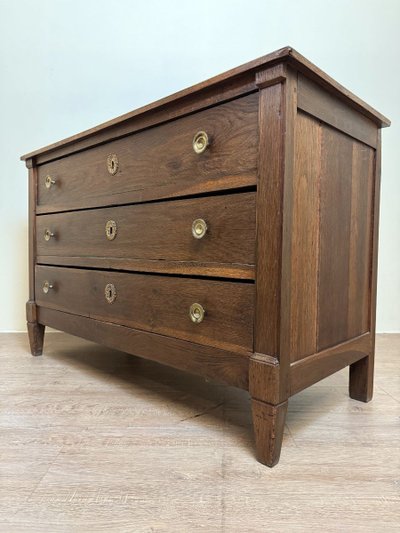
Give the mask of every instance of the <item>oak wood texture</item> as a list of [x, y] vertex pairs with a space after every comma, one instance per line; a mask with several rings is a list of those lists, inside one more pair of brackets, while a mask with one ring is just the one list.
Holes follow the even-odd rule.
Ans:
[[248, 390], [248, 370], [249, 354], [217, 348], [213, 346], [195, 343], [174, 337], [169, 337], [112, 323], [72, 314], [42, 306], [38, 310], [39, 321], [46, 325], [115, 349], [155, 361], [214, 380]]
[[[39, 306], [52, 308], [79, 315], [153, 332], [202, 344], [208, 344], [224, 349], [251, 352], [253, 337], [253, 307], [254, 287], [253, 283], [246, 283], [163, 276], [44, 266], [36, 266], [36, 301]], [[190, 306], [195, 303], [200, 303], [206, 311], [204, 320], [200, 323], [194, 323], [189, 316]], [[109, 284], [114, 284], [116, 291], [116, 300], [109, 304], [105, 297], [105, 287]], [[42, 289], [46, 280], [54, 287], [45, 295]]]
[[[290, 380], [290, 394], [293, 395], [311, 385], [333, 373], [364, 358], [366, 354], [370, 353], [371, 337], [371, 333], [366, 333], [360, 336], [344, 342], [335, 346], [300, 359], [291, 365]], [[362, 377], [366, 375], [361, 371], [359, 388], [361, 385]]]
[[372, 250], [369, 267], [370, 267], [369, 288], [369, 304], [368, 315], [365, 319], [371, 332], [371, 345], [367, 356], [349, 366], [349, 393], [351, 398], [361, 401], [368, 402], [373, 398], [374, 374], [375, 333], [376, 323], [376, 306], [377, 284], [377, 270], [379, 226], [380, 193], [381, 171], [381, 131], [378, 131], [378, 142], [377, 149], [375, 153], [374, 170], [373, 193], [374, 203], [372, 211], [373, 215]]
[[[367, 163], [372, 156], [372, 150], [364, 146], [362, 152], [367, 168], [363, 169], [355, 162], [354, 153], [359, 157], [360, 147], [342, 134], [326, 128], [323, 132], [323, 143], [326, 148], [322, 155], [321, 182], [320, 255], [319, 268], [319, 307], [318, 348], [323, 349], [338, 342], [365, 332], [368, 326], [364, 318], [369, 303], [368, 293], [370, 269], [364, 267], [369, 264], [371, 253], [371, 245], [370, 241], [371, 225], [364, 207], [368, 205], [372, 194], [371, 185], [372, 167]], [[352, 187], [357, 188], [357, 193], [352, 195]]]
[[31, 352], [33, 356], [38, 356], [42, 355], [43, 349], [44, 337], [45, 325], [35, 322], [27, 322], [27, 328], [30, 346]]
[[[289, 397], [350, 365], [349, 396], [365, 402], [371, 399], [373, 386], [381, 129], [390, 122], [290, 48], [286, 48], [207, 82], [24, 157], [30, 171], [30, 291], [27, 314], [32, 353], [41, 353], [45, 325], [248, 390], [252, 399], [257, 453], [260, 461], [271, 466], [278, 461]], [[193, 135], [200, 130], [206, 131], [211, 143], [203, 154], [195, 154], [192, 145]], [[194, 219], [206, 219], [208, 230], [204, 239], [194, 239], [190, 229]], [[188, 308], [198, 302], [207, 312], [199, 325], [191, 321]], [[116, 154], [120, 164], [115, 175], [108, 174], [106, 162], [109, 154]], [[116, 239], [106, 240], [104, 224], [112, 219], [117, 225]], [[113, 283], [117, 297], [111, 304], [106, 301], [105, 287]], [[55, 184], [46, 189], [45, 176], [55, 178]], [[47, 242], [43, 238], [46, 228], [54, 235]], [[53, 287], [44, 294], [45, 281]]]
[[[299, 356], [314, 354], [317, 350], [317, 336], [318, 312], [317, 306], [318, 290], [318, 262], [320, 198], [319, 183], [321, 168], [321, 128], [319, 123], [306, 115], [298, 114], [295, 125], [296, 142], [295, 147], [295, 159], [293, 185], [293, 195], [296, 200], [293, 205], [292, 224], [291, 254], [293, 258], [290, 271], [291, 287], [290, 315], [291, 333], [290, 355], [293, 361]], [[309, 255], [312, 248], [315, 252]], [[303, 297], [306, 292], [308, 297]]]
[[[249, 95], [162, 125], [78, 153], [38, 167], [38, 213], [111, 205], [195, 194], [255, 185], [256, 179], [258, 94]], [[209, 138], [209, 147], [201, 154], [196, 154], [191, 143], [197, 131], [205, 131]], [[107, 168], [107, 159], [110, 154], [118, 156], [119, 166], [115, 175], [110, 175]], [[46, 189], [45, 180], [49, 174], [57, 183]]]
[[[201, 100], [203, 107], [217, 103], [224, 99], [225, 93], [229, 97], [255, 89], [254, 78], [255, 74], [263, 71], [279, 62], [288, 62], [293, 68], [309, 77], [349, 106], [373, 120], [378, 127], [386, 127], [390, 125], [390, 121], [385, 117], [348, 90], [291, 47], [287, 46], [278, 50], [176, 93], [87, 130], [47, 146], [21, 156], [23, 161], [34, 157], [42, 162], [73, 152], [78, 147], [85, 148], [115, 137], [129, 133], [135, 130], [135, 123], [143, 121], [147, 126], [170, 119], [192, 111], [196, 108], [196, 100]], [[148, 115], [157, 117], [155, 121], [146, 122]]]
[[258, 173], [257, 196], [257, 259], [256, 272], [257, 280], [256, 289], [255, 344], [254, 348], [256, 352], [277, 356], [279, 352], [279, 324], [280, 290], [281, 225], [282, 201], [281, 158], [282, 142], [281, 109], [282, 87], [279, 82], [260, 91], [259, 142], [259, 151], [264, 155], [260, 159]]
[[336, 97], [326, 92], [321, 91], [318, 85], [299, 73], [298, 80], [298, 91], [297, 96], [298, 108], [320, 119], [326, 123], [373, 148], [377, 148], [377, 129], [372, 120], [351, 109]]
[[[133, 268], [142, 260], [153, 263], [154, 267], [158, 266], [165, 272], [165, 261], [172, 263], [193, 262], [192, 274], [203, 275], [207, 264], [217, 263], [222, 269], [228, 269], [230, 264], [235, 265], [235, 273], [242, 265], [244, 269], [252, 268], [254, 273], [255, 231], [255, 192], [231, 195], [191, 199], [91, 210], [36, 216], [36, 226], [38, 263], [44, 262], [41, 256], [46, 256], [46, 263], [58, 264], [58, 256], [70, 258], [69, 265], [87, 266], [86, 258], [90, 258], [90, 267], [109, 268], [112, 263], [107, 261], [109, 257], [119, 266], [128, 266], [131, 259]], [[192, 235], [192, 222], [202, 218], [207, 224], [206, 234], [199, 240]], [[111, 220], [117, 224], [115, 239], [108, 241], [105, 230], [106, 223]], [[47, 228], [55, 234], [48, 242], [43, 238]], [[200, 263], [196, 271], [196, 263]]]
[[[249, 392], [252, 398], [273, 405], [279, 404], [284, 391], [288, 398], [289, 395], [286, 389], [287, 384], [285, 380], [286, 372], [282, 378], [283, 373], [278, 359], [264, 354], [258, 354], [256, 353], [251, 355], [249, 363]], [[285, 387], [282, 392], [281, 381], [283, 381]]]
[[284, 430], [285, 420], [288, 405], [287, 401], [278, 405], [271, 405], [252, 398], [252, 411], [257, 457], [260, 462], [270, 467], [274, 466], [279, 460], [281, 449]]
[[33, 356], [37, 356], [42, 355], [44, 339], [45, 328], [43, 324], [38, 322], [37, 309], [36, 302], [29, 300], [26, 305], [27, 329], [31, 352]]
[[33, 164], [32, 159], [27, 159], [26, 164], [28, 171], [28, 189], [29, 193], [28, 204], [28, 246], [29, 268], [29, 298], [26, 305], [27, 329], [31, 352], [33, 356], [38, 356], [42, 354], [43, 348], [45, 328], [43, 324], [39, 323], [37, 319], [37, 310], [35, 300], [35, 285], [34, 266], [36, 263], [36, 215], [37, 193], [37, 169]]
[[75, 266], [91, 268], [101, 268], [115, 270], [181, 275], [190, 276], [201, 276], [233, 279], [254, 280], [255, 276], [255, 270], [254, 265], [235, 264], [213, 263], [197, 261], [167, 261], [135, 259], [131, 259], [99, 257], [86, 257], [82, 256], [76, 257], [66, 256], [37, 256], [37, 264], [68, 266]]
[[296, 121], [296, 141], [293, 189], [296, 200], [293, 209], [292, 229], [291, 310], [291, 360], [295, 361], [341, 342], [363, 334], [369, 330], [369, 318], [372, 246], [372, 204], [374, 192], [374, 150], [367, 146], [299, 111]]
[[281, 271], [279, 321], [280, 328], [279, 333], [279, 380], [278, 387], [270, 393], [278, 398], [273, 402], [281, 404], [288, 399], [290, 392], [289, 386], [291, 353], [291, 339], [292, 335], [290, 317], [291, 287], [289, 282], [290, 278], [291, 262], [295, 259], [292, 255], [291, 246], [293, 237], [292, 230], [293, 208], [295, 200], [293, 193], [292, 183], [294, 168], [295, 123], [297, 112], [297, 73], [288, 67], [285, 74], [284, 89], [282, 97], [282, 136], [281, 141], [284, 147], [282, 151], [283, 158], [282, 163], [282, 177], [283, 183], [281, 208], [282, 212], [281, 235], [282, 242], [281, 247]]
[[368, 402], [372, 400], [373, 394], [374, 368], [374, 357], [372, 354], [351, 364], [349, 368], [349, 394], [351, 398], [359, 401]]
[[290, 264], [291, 220], [291, 182], [293, 171], [293, 157], [294, 123], [297, 107], [297, 84], [296, 73], [284, 65], [278, 65], [258, 75], [257, 82], [260, 87], [260, 113], [259, 118], [260, 158], [257, 194], [257, 234], [256, 295], [255, 350], [256, 358], [250, 358], [250, 388], [254, 397], [279, 404], [287, 400], [289, 395], [290, 335], [288, 335], [288, 307], [291, 296], [287, 281]]

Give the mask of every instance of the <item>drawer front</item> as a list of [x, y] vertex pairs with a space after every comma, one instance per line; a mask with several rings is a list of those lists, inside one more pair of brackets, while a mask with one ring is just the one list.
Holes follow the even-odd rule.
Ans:
[[[43, 266], [36, 266], [36, 301], [38, 305], [88, 317], [153, 332], [202, 344], [211, 345], [230, 350], [251, 352], [253, 341], [253, 325], [254, 283], [234, 282], [115, 272]], [[201, 321], [201, 307], [205, 313]], [[194, 304], [201, 304], [197, 308]]]
[[[47, 263], [58, 264], [57, 259], [61, 257], [76, 257], [76, 266], [80, 266], [79, 260], [89, 257], [98, 259], [97, 266], [107, 268], [108, 262], [101, 263], [103, 258], [143, 259], [153, 261], [165, 261], [211, 263], [230, 263], [254, 265], [255, 243], [255, 192], [241, 194], [181, 200], [44, 215], [36, 216], [36, 230], [38, 262], [42, 262], [39, 257], [44, 256]], [[203, 274], [200, 268], [198, 273]]]
[[[257, 123], [258, 97], [256, 93], [247, 96], [88, 150], [42, 165], [38, 167], [38, 212], [44, 212], [111, 205], [154, 199], [196, 194], [202, 192], [254, 185], [256, 181], [256, 166], [258, 138]], [[209, 140], [203, 153], [196, 153], [193, 143], [197, 132], [205, 132]], [[200, 136], [196, 145], [197, 150], [201, 149], [204, 137]]]

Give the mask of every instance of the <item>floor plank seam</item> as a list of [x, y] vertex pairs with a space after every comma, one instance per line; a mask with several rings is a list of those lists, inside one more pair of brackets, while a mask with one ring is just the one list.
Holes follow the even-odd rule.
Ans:
[[63, 448], [64, 447], [61, 447], [58, 452], [56, 456], [54, 458], [50, 463], [44, 474], [43, 474], [33, 490], [32, 491], [27, 498], [27, 501], [29, 501], [31, 497], [35, 494], [40, 485], [54, 464], [61, 453]]
[[184, 418], [179, 421], [179, 423], [182, 422], [200, 417], [204, 415], [208, 414], [222, 406], [225, 403], [223, 402], [220, 403], [205, 410], [201, 412], [194, 415], [189, 416]]

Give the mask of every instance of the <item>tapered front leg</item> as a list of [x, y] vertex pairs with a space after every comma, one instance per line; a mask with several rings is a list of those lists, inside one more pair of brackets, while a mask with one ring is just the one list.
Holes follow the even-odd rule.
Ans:
[[45, 326], [36, 322], [27, 322], [27, 327], [30, 346], [31, 353], [33, 356], [37, 356], [42, 355], [43, 347], [44, 340]]
[[372, 399], [373, 395], [374, 358], [374, 354], [372, 354], [350, 365], [349, 380], [349, 394], [351, 398], [359, 401], [368, 402]]
[[278, 463], [280, 455], [282, 443], [285, 421], [288, 403], [287, 401], [277, 405], [273, 405], [260, 401], [256, 399], [252, 399], [252, 410], [257, 458], [260, 462], [270, 467]]
[[36, 305], [34, 301], [29, 300], [26, 305], [27, 328], [31, 352], [33, 356], [38, 356], [42, 354], [44, 340], [45, 326], [37, 322], [37, 310]]

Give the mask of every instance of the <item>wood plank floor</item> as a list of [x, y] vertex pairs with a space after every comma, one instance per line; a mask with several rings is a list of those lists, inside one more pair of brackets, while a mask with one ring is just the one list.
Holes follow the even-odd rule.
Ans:
[[60, 333], [47, 333], [44, 356], [33, 358], [28, 352], [27, 339], [24, 334], [0, 334], [0, 531], [5, 533], [30, 532], [213, 532], [388, 532], [400, 530], [400, 335], [379, 335], [377, 341], [376, 383], [374, 400], [369, 405], [350, 400], [347, 393], [348, 375], [344, 370], [292, 398], [290, 402], [281, 461], [273, 470], [255, 461], [248, 394], [242, 391], [222, 386]]

